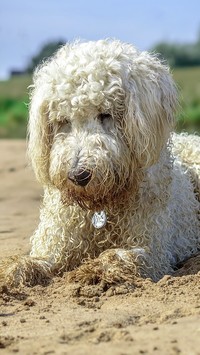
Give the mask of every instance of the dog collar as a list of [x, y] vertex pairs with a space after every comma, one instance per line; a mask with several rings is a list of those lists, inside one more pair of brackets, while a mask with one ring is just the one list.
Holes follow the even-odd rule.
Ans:
[[93, 226], [97, 229], [99, 229], [105, 226], [107, 222], [107, 217], [105, 212], [103, 211], [99, 211], [101, 212], [95, 212], [93, 216], [92, 217], [92, 222]]

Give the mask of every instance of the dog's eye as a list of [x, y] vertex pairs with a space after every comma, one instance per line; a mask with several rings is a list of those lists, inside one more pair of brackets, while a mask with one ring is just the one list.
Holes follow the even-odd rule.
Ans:
[[65, 119], [64, 123], [69, 126], [70, 124], [71, 126], [71, 124], [70, 120], [66, 119]]
[[98, 115], [98, 118], [101, 122], [102, 124], [106, 119], [110, 119], [112, 116], [108, 113], [102, 113]]
[[67, 118], [65, 117], [67, 116], [61, 116], [58, 118], [58, 122], [62, 125], [63, 124], [71, 124], [70, 120]]
[[60, 133], [66, 133], [70, 132], [71, 128], [71, 124], [70, 120], [69, 120], [65, 118], [64, 120], [59, 122], [58, 125], [57, 132]]

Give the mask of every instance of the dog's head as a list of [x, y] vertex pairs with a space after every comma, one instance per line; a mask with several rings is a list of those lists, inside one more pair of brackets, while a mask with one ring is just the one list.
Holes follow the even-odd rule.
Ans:
[[95, 42], [68, 44], [60, 49], [54, 57], [42, 65], [35, 73], [30, 111], [29, 130], [29, 154], [38, 180], [44, 184], [56, 186], [62, 192], [63, 200], [70, 202], [77, 202], [90, 208], [95, 208], [122, 198], [137, 187], [138, 173], [156, 163], [174, 125], [174, 114], [177, 98], [175, 86], [167, 68], [155, 56], [145, 52], [138, 52], [133, 46], [116, 41], [103, 40]]

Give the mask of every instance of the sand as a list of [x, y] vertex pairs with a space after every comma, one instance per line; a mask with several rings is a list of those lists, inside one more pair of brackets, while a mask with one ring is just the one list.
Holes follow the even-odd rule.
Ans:
[[[47, 287], [39, 286], [10, 291], [5, 287], [1, 288], [0, 299], [0, 354], [11, 354], [16, 353], [29, 355], [34, 354], [115, 354], [119, 355], [138, 354], [178, 354], [195, 355], [200, 353], [200, 256], [191, 259], [173, 276], [167, 275], [156, 284], [148, 280], [139, 280], [133, 288], [129, 289], [124, 285], [107, 289], [102, 286], [88, 286], [82, 287], [78, 284], [68, 284], [65, 277], [56, 279]], [[42, 190], [35, 180], [34, 175], [26, 165], [25, 141], [0, 141], [0, 258], [17, 254], [27, 253], [29, 249], [29, 238], [37, 225], [38, 221]]]

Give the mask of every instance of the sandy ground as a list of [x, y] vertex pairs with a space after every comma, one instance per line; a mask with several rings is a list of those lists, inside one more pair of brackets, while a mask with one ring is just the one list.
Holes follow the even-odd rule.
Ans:
[[[200, 353], [200, 256], [191, 259], [173, 276], [166, 276], [156, 284], [148, 280], [139, 280], [136, 286], [128, 292], [124, 285], [106, 290], [99, 286], [89, 286], [81, 287], [77, 284], [67, 284], [65, 277], [56, 279], [47, 287], [38, 286], [10, 292], [5, 288], [1, 289], [0, 300], [0, 355], [16, 353], [29, 355], [34, 354], [112, 354], [122, 355], [135, 354], [178, 354], [195, 355]], [[32, 173], [26, 166], [25, 141], [0, 141], [0, 258], [28, 252], [29, 246], [29, 239], [38, 222], [39, 208], [42, 191], [35, 181]]]

